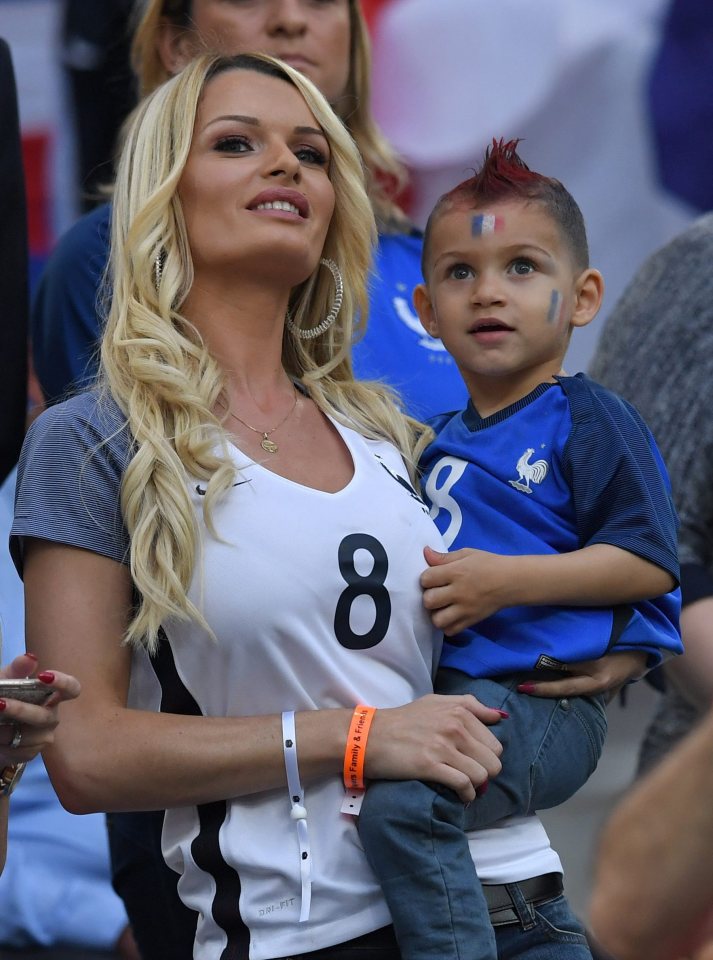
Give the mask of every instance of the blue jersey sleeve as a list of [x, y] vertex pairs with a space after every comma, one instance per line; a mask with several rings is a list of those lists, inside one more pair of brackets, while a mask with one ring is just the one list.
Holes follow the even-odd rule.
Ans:
[[[666, 468], [652, 436], [642, 418], [630, 404], [582, 375], [559, 381], [569, 397], [573, 428], [564, 451], [564, 467], [569, 476], [578, 522], [581, 544], [606, 543], [631, 551], [668, 571], [678, 583], [680, 575], [677, 548], [677, 519]], [[612, 650], [636, 649], [648, 652], [648, 667], [656, 666], [665, 654], [682, 653], [679, 623], [681, 600], [680, 589], [676, 588], [665, 595], [622, 608], [621, 628], [612, 633]]]
[[128, 561], [129, 538], [121, 516], [120, 501], [121, 478], [132, 453], [124, 419], [114, 403], [92, 392], [82, 394], [46, 410], [31, 427], [26, 438], [18, 468], [14, 523], [11, 532], [10, 547], [17, 568], [22, 573], [22, 538], [32, 537], [86, 549], [124, 563]]
[[34, 366], [45, 398], [50, 402], [63, 399], [73, 391], [92, 382], [96, 373], [101, 307], [99, 302], [101, 285], [108, 257], [111, 209], [107, 203], [80, 219], [61, 239], [48, 261], [40, 280], [31, 308], [31, 335]]
[[677, 519], [665, 466], [651, 434], [637, 411], [628, 403], [582, 375], [571, 378], [563, 378], [560, 382], [568, 397], [572, 416], [572, 431], [563, 452], [563, 468], [569, 480], [577, 517], [581, 546], [597, 543], [608, 543], [630, 551], [656, 564], [669, 572], [678, 583], [680, 573], [677, 550]]

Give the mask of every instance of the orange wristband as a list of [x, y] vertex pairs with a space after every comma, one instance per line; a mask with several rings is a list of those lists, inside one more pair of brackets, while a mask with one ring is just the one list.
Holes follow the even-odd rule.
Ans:
[[376, 708], [359, 704], [355, 709], [352, 718], [346, 745], [343, 769], [344, 786], [349, 790], [364, 788], [364, 765], [367, 742], [370, 728]]

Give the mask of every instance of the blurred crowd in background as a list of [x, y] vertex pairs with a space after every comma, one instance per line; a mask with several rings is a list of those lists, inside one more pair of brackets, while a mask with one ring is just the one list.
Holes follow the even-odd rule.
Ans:
[[[363, 4], [374, 42], [373, 109], [385, 132], [413, 173], [406, 206], [420, 225], [435, 198], [455, 183], [475, 164], [492, 136], [522, 137], [521, 154], [533, 165], [563, 179], [579, 201], [588, 224], [593, 263], [603, 271], [608, 288], [601, 319], [574, 341], [570, 357], [571, 369], [585, 368], [608, 312], [640, 263], [699, 213], [713, 207], [713, 182], [708, 174], [713, 156], [713, 87], [704, 81], [711, 71], [711, 15], [706, 0], [543, 0], [535, 5], [521, 0], [371, 0]], [[97, 197], [97, 187], [111, 180], [110, 145], [115, 129], [136, 95], [127, 64], [130, 0], [63, 2], [59, 0], [0, 0], [0, 32], [11, 45], [17, 76], [28, 186], [33, 278], [61, 232]]]

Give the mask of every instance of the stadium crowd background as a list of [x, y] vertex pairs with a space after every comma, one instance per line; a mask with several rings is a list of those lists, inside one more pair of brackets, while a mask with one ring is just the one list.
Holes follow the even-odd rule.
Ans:
[[[493, 135], [524, 138], [522, 154], [534, 166], [560, 176], [580, 202], [589, 227], [593, 263], [601, 269], [608, 283], [600, 319], [573, 341], [569, 365], [573, 370], [586, 367], [609, 310], [641, 262], [713, 201], [707, 173], [713, 152], [712, 85], [703, 83], [710, 58], [704, 0], [562, 0], [544, 0], [536, 5], [520, 0], [368, 0], [364, 4], [374, 41], [374, 110], [388, 138], [407, 161], [412, 172], [409, 210], [419, 223], [437, 196], [464, 175]], [[74, 140], [60, 61], [61, 0], [0, 0], [0, 32], [11, 45], [17, 75], [28, 187], [32, 279], [36, 276], [55, 240], [79, 214], [79, 201], [74, 185]]]

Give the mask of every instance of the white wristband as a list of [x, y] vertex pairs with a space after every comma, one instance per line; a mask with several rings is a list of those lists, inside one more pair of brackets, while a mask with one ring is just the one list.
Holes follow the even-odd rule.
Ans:
[[311, 899], [311, 856], [307, 824], [307, 812], [304, 802], [304, 793], [300, 780], [297, 756], [294, 711], [284, 711], [282, 715], [282, 732], [284, 759], [291, 805], [291, 817], [295, 822], [297, 833], [300, 855], [301, 893], [301, 905], [299, 922], [306, 922], [309, 918]]

